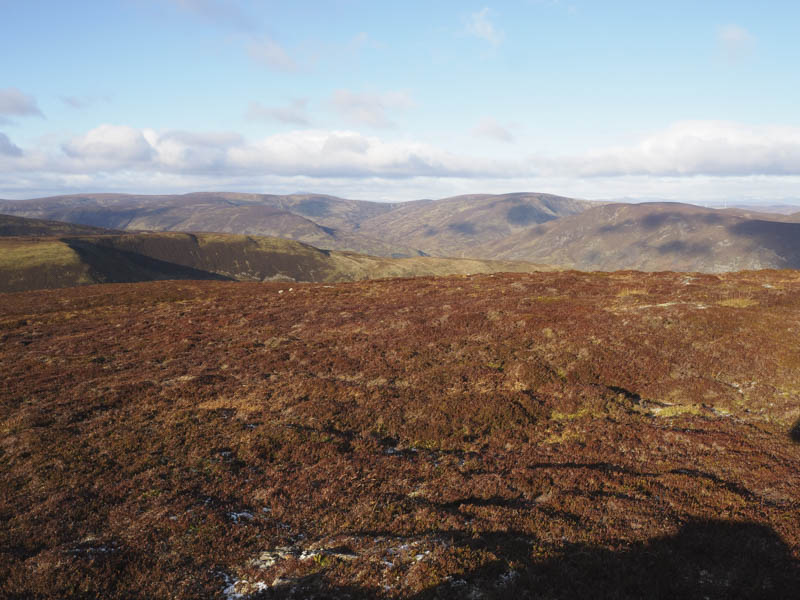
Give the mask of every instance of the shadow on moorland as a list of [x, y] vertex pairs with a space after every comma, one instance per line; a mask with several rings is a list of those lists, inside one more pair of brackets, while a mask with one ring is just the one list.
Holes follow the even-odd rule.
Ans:
[[135, 252], [124, 250], [77, 238], [64, 238], [61, 240], [72, 249], [89, 268], [91, 273], [100, 281], [110, 283], [123, 283], [145, 281], [173, 279], [206, 280], [233, 281], [233, 278], [202, 270], [154, 258]]
[[[440, 531], [429, 534], [463, 552], [481, 550], [489, 552], [498, 558], [474, 570], [455, 574], [448, 582], [432, 586], [410, 597], [414, 600], [476, 598], [589, 598], [610, 599], [637, 598], [660, 599], [776, 599], [796, 598], [800, 589], [800, 563], [792, 557], [790, 549], [771, 528], [757, 523], [717, 520], [697, 520], [686, 523], [676, 535], [655, 538], [634, 544], [619, 552], [584, 544], [567, 544], [555, 557], [542, 560], [532, 558], [532, 545], [536, 540], [518, 531], [488, 532], [475, 535], [456, 531]], [[352, 587], [326, 587], [319, 575], [303, 580], [294, 590], [272, 589], [265, 598], [371, 598], [385, 595], [381, 590]], [[391, 535], [380, 531], [357, 532], [364, 536]], [[447, 512], [458, 511], [453, 502], [442, 506]], [[476, 504], [467, 499], [459, 504], [470, 506]]]
[[773, 251], [779, 256], [783, 257], [785, 261], [781, 268], [800, 268], [800, 223], [754, 220], [748, 220], [727, 228], [731, 233], [735, 235], [752, 239], [758, 245]]
[[701, 223], [707, 225], [715, 225], [723, 222], [723, 217], [714, 213], [698, 214], [691, 212], [683, 212], [677, 211], [657, 212], [649, 213], [640, 218], [635, 218], [627, 219], [619, 223], [606, 225], [599, 228], [599, 233], [611, 233], [621, 231], [630, 226], [638, 226], [648, 231], [652, 231], [668, 224], [681, 223]]
[[459, 223], [454, 223], [446, 225], [449, 231], [460, 234], [470, 236], [474, 236], [477, 232], [476, 228], [474, 224], [469, 222], [461, 222]]
[[711, 245], [707, 243], [691, 243], [680, 240], [674, 240], [659, 245], [655, 247], [656, 251], [661, 255], [672, 254], [676, 254], [689, 257], [694, 256], [701, 256], [709, 254], [712, 249]]
[[518, 204], [508, 209], [506, 217], [509, 224], [520, 226], [525, 226], [533, 224], [537, 224], [553, 220], [557, 218], [555, 215], [551, 215], [540, 209], [534, 206], [523, 204]]
[[792, 440], [796, 443], [800, 443], [800, 419], [793, 425], [793, 426], [790, 430], [789, 435]]

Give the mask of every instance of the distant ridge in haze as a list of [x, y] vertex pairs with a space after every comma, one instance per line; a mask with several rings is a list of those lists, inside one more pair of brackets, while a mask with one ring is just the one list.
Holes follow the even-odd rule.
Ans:
[[157, 195], [91, 194], [60, 196], [20, 201], [0, 201], [0, 213], [40, 219], [56, 220], [106, 228], [139, 231], [185, 231], [231, 233], [279, 237], [305, 242], [322, 248], [353, 251], [381, 256], [416, 256], [419, 252], [403, 245], [391, 244], [359, 234], [353, 223], [391, 209], [393, 205], [371, 202], [344, 200], [322, 195], [281, 196], [250, 194], [201, 192], [181, 195]]
[[595, 207], [580, 214], [567, 217], [521, 232], [487, 247], [483, 255], [512, 260], [527, 260], [564, 265], [583, 270], [609, 270], [632, 269], [651, 271], [692, 271], [715, 272], [771, 268], [800, 268], [800, 223], [791, 222], [790, 217], [759, 215], [765, 218], [752, 218], [738, 214], [679, 203], [641, 203], [637, 204], [611, 204]]
[[60, 196], [19, 201], [0, 201], [0, 213], [43, 219], [50, 219], [116, 229], [136, 230], [215, 232], [282, 237], [308, 243], [324, 249], [345, 250], [380, 256], [397, 257], [428, 254], [468, 257], [475, 246], [500, 239], [522, 228], [581, 211], [593, 205], [589, 202], [545, 194], [516, 193], [499, 195], [477, 194], [430, 201], [424, 200], [401, 203], [386, 203], [344, 199], [321, 194], [274, 195], [215, 192], [200, 192], [180, 195], [159, 195], [91, 194]]
[[582, 270], [665, 270], [715, 272], [769, 268], [800, 268], [800, 213], [781, 214], [743, 208], [715, 209], [673, 202], [601, 203], [536, 193], [474, 194], [436, 200], [420, 200], [395, 204], [343, 199], [321, 194], [280, 195], [204, 192], [174, 196], [145, 196], [110, 194], [86, 194], [0, 203], [0, 210], [20, 216], [62, 220], [85, 225], [128, 230], [211, 232], [279, 237], [307, 243], [321, 249], [347, 251], [391, 258], [425, 256], [524, 261], [570, 267]]

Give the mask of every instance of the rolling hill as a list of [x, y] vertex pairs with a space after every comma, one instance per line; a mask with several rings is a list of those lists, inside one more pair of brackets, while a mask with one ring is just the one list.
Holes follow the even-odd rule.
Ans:
[[678, 203], [643, 203], [639, 204], [612, 204], [595, 207], [578, 214], [518, 232], [501, 241], [488, 244], [475, 254], [510, 260], [526, 260], [563, 265], [582, 270], [618, 270], [623, 269], [716, 272], [770, 268], [800, 268], [800, 224], [785, 216], [722, 211]]
[[[279, 237], [297, 240], [324, 248], [352, 251], [381, 256], [420, 256], [419, 252], [403, 244], [388, 244], [379, 238], [372, 238], [359, 234], [350, 223], [391, 209], [393, 205], [337, 199], [327, 196], [302, 195], [288, 196], [224, 193], [195, 193], [182, 195], [152, 196], [116, 194], [94, 194], [61, 196], [23, 201], [0, 201], [0, 213], [32, 218], [56, 220], [105, 228], [144, 231], [187, 231], [229, 233]], [[303, 215], [313, 214], [314, 221]]]
[[16, 215], [69, 221], [93, 226], [130, 230], [216, 232], [277, 237], [300, 241], [322, 249], [348, 251], [384, 257], [430, 256], [519, 261], [568, 266], [583, 270], [638, 269], [648, 271], [669, 270], [711, 272], [769, 268], [800, 268], [800, 214], [778, 214], [744, 208], [712, 209], [687, 204], [664, 202], [633, 204], [591, 202], [543, 194], [524, 193], [495, 195], [480, 194], [391, 204], [349, 200], [315, 194], [272, 195], [225, 193], [199, 193], [176, 196], [141, 196], [102, 194], [57, 197], [13, 202], [0, 202], [0, 209]]
[[8, 230], [24, 236], [0, 236], [0, 292], [65, 287], [95, 283], [115, 283], [175, 279], [256, 281], [273, 280], [327, 282], [389, 277], [402, 277], [507, 271], [524, 272], [551, 269], [546, 266], [520, 262], [418, 257], [397, 259], [318, 249], [312, 246], [286, 239], [227, 234], [193, 234], [168, 232], [108, 234], [103, 230], [80, 226], [13, 217], [0, 217], [0, 231]]
[[403, 243], [422, 250], [428, 254], [439, 256], [466, 256], [488, 258], [476, 249], [491, 242], [498, 242], [538, 224], [579, 213], [595, 205], [591, 202], [544, 194], [517, 193], [498, 195], [481, 194], [461, 196], [433, 201], [418, 201], [405, 203], [392, 210], [363, 222], [359, 231], [396, 243]]
[[589, 202], [542, 194], [471, 195], [432, 201], [419, 201], [396, 204], [348, 200], [325, 195], [295, 194], [286, 196], [227, 193], [194, 193], [185, 195], [159, 196], [96, 194], [62, 196], [21, 201], [0, 201], [0, 212], [32, 218], [51, 219], [117, 229], [168, 231], [200, 231], [272, 236], [293, 239], [327, 249], [354, 251], [373, 255], [394, 257], [427, 254], [442, 256], [476, 256], [470, 252], [476, 245], [501, 239], [518, 230], [565, 215], [573, 214], [593, 205]]

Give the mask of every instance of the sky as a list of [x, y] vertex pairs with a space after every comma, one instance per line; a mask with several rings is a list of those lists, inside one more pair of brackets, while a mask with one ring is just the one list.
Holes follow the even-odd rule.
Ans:
[[542, 192], [589, 199], [672, 200], [701, 203], [800, 203], [800, 2], [704, 1], [520, 0], [513, 2], [331, 0], [327, 1], [165, 0], [0, 0], [0, 198], [12, 199], [81, 192], [175, 193], [198, 191], [236, 191], [260, 193], [316, 192], [369, 200], [398, 201], [471, 193]]

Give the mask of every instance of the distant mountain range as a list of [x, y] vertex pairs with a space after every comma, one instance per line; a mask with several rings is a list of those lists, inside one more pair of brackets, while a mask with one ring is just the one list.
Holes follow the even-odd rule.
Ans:
[[481, 194], [399, 203], [385, 203], [342, 199], [326, 195], [306, 194], [278, 195], [207, 192], [181, 195], [150, 196], [115, 194], [86, 194], [17, 201], [0, 201], [0, 213], [129, 231], [209, 232], [278, 237], [306, 243], [321, 249], [354, 252], [389, 258], [429, 256], [536, 262], [584, 270], [671, 270], [717, 272], [746, 269], [777, 268], [800, 268], [800, 214], [771, 213], [757, 207], [714, 209], [672, 202], [632, 203], [598, 203], [539, 193]]
[[154, 196], [111, 194], [91, 194], [53, 197], [22, 201], [0, 201], [0, 213], [32, 218], [56, 220], [98, 227], [128, 230], [212, 232], [282, 237], [303, 242], [327, 249], [353, 251], [377, 256], [404, 257], [425, 255], [478, 257], [471, 250], [475, 245], [504, 237], [528, 226], [579, 212], [591, 206], [589, 202], [541, 194], [471, 195], [436, 201], [420, 201], [397, 204], [349, 200], [323, 195], [299, 194], [284, 196], [228, 193], [195, 193], [186, 195]]

